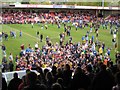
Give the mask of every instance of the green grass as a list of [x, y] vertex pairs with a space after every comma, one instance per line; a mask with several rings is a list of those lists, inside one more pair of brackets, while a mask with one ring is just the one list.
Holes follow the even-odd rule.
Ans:
[[[59, 30], [57, 27], [57, 25], [53, 25], [53, 27], [50, 23], [48, 26], [48, 30], [45, 29], [41, 30], [41, 27], [36, 24], [34, 25], [34, 29], [33, 27], [32, 29], [30, 24], [9, 24], [5, 25], [2, 25], [2, 31], [7, 32], [9, 34], [10, 34], [10, 30], [11, 30], [15, 31], [17, 35], [16, 39], [10, 37], [9, 36], [8, 41], [3, 41], [3, 42], [5, 45], [7, 49], [6, 52], [7, 52], [7, 56], [9, 56], [10, 51], [12, 53], [14, 57], [17, 55], [19, 55], [20, 49], [20, 45], [23, 44], [25, 45], [25, 48], [27, 48], [29, 43], [34, 48], [35, 43], [38, 42], [39, 42], [39, 46], [41, 49], [41, 46], [45, 44], [45, 41], [46, 36], [49, 36], [52, 42], [52, 43], [56, 43], [57, 41], [59, 44], [59, 33], [64, 31], [63, 24], [62, 26]], [[98, 38], [101, 42], [105, 42], [106, 46], [107, 47], [112, 48], [111, 52], [111, 58], [114, 62], [115, 60], [115, 51], [113, 47], [112, 46], [112, 45], [111, 41], [113, 36], [111, 34], [110, 36], [109, 28], [106, 30], [105, 28], [103, 31], [102, 26], [99, 31], [99, 38]], [[73, 42], [75, 43], [76, 42], [81, 42], [81, 39], [83, 35], [85, 35], [87, 30], [88, 30], [90, 29], [86, 27], [85, 29], [78, 29], [77, 33], [75, 30], [75, 27], [72, 27], [71, 34], [73, 38]], [[37, 39], [36, 32], [38, 30], [39, 30], [41, 34], [42, 33], [44, 37], [43, 36], [44, 40], [43, 38], [44, 41], [42, 42], [41, 43], [38, 37]], [[23, 36], [21, 37], [19, 37], [19, 33], [21, 29], [22, 31]], [[89, 35], [90, 38], [93, 34], [95, 37], [95, 33], [93, 32]], [[66, 43], [69, 38], [67, 35], [65, 41]]]

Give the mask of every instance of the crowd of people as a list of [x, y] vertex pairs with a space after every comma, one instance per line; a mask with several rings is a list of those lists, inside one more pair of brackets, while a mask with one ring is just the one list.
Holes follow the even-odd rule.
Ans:
[[[45, 21], [53, 23], [57, 21], [56, 20], [63, 22], [77, 22], [75, 21], [82, 23], [83, 21], [83, 20], [87, 22], [92, 21], [97, 21], [96, 18], [98, 18], [95, 14], [94, 12], [84, 11], [79, 12], [69, 11], [69, 10], [65, 12], [61, 11], [62, 12], [58, 11], [60, 12], [46, 12], [46, 13], [39, 11], [34, 12], [29, 10], [25, 11], [27, 10], [23, 11], [25, 10], [5, 10], [1, 13], [2, 17], [1, 15], [2, 19], [2, 23], [5, 24], [17, 24], [17, 23], [21, 24], [34, 23], [47, 22]], [[104, 19], [100, 19], [102, 23], [104, 29], [105, 26], [107, 29], [107, 22], [116, 23], [117, 25], [119, 17], [120, 16], [115, 16], [113, 15], [111, 16], [105, 20]], [[105, 21], [107, 20], [108, 20], [109, 21]]]
[[[111, 89], [116, 90], [120, 83], [119, 79], [120, 63], [120, 55], [118, 52], [116, 55], [116, 62], [114, 66], [113, 62], [110, 56], [110, 47], [109, 49], [108, 47], [106, 51], [106, 46], [104, 42], [100, 42], [98, 39], [99, 35], [99, 28], [103, 26], [103, 29], [107, 29], [109, 25], [110, 27], [110, 32], [113, 36], [112, 42], [113, 42], [115, 48], [117, 48], [116, 43], [116, 38], [118, 31], [118, 27], [119, 23], [118, 21], [118, 17], [110, 17], [109, 19], [99, 18], [96, 16], [92, 14], [88, 13], [70, 13], [70, 12], [65, 14], [63, 13], [31, 13], [19, 11], [20, 12], [3, 12], [3, 24], [10, 23], [12, 24], [17, 23], [32, 23], [32, 28], [34, 28], [34, 22], [39, 24], [38, 20], [37, 23], [35, 19], [37, 17], [44, 19], [41, 23], [48, 22], [46, 23], [56, 24], [58, 27], [58, 29], [61, 28], [61, 24], [65, 25], [64, 26], [64, 32], [60, 34], [60, 43], [53, 44], [51, 41], [49, 36], [46, 37], [46, 44], [42, 46], [41, 50], [38, 45], [38, 43], [35, 44], [35, 47], [31, 47], [31, 44], [28, 45], [27, 49], [25, 48], [23, 43], [20, 47], [21, 48], [20, 55], [20, 56], [17, 55], [14, 59], [15, 59], [16, 65], [16, 70], [36, 70], [41, 74], [37, 76], [34, 72], [30, 72], [26, 74], [27, 75], [23, 77], [21, 82], [18, 82], [19, 84], [14, 85], [12, 79], [8, 86], [8, 90], [30, 90], [39, 88], [41, 90], [66, 90], [70, 89], [75, 90], [113, 90]], [[76, 29], [80, 28], [82, 29], [86, 27], [90, 28], [91, 29], [85, 33], [87, 34], [82, 36], [82, 42], [73, 43], [72, 40], [71, 31], [71, 26], [66, 23], [72, 23], [72, 24]], [[3, 72], [8, 70], [11, 66], [10, 71], [13, 71], [13, 59], [12, 53], [10, 53], [9, 58], [9, 65], [7, 64], [7, 60], [5, 55], [2, 60], [3, 66]], [[96, 41], [94, 37], [95, 36], [89, 37], [89, 34], [94, 31], [96, 34]], [[64, 40], [66, 36], [70, 37], [68, 42], [66, 43], [65, 44]], [[2, 45], [2, 49], [4, 54], [6, 54], [5, 49], [6, 51], [5, 45]], [[47, 68], [48, 67], [52, 68], [52, 72], [47, 69], [45, 69], [43, 72], [41, 68]], [[42, 34], [40, 40], [42, 43], [43, 36]], [[14, 79], [15, 78], [19, 79], [15, 73]], [[48, 29], [47, 25], [45, 28]], [[114, 29], [115, 26], [115, 31]], [[22, 31], [21, 34], [22, 36]], [[114, 79], [117, 78], [116, 80]]]
[[52, 70], [46, 69], [43, 70], [41, 67], [37, 67], [36, 69], [39, 74], [37, 74], [34, 72], [30, 71], [30, 69], [28, 69], [27, 68], [26, 73], [27, 74], [22, 77], [22, 81], [19, 77], [18, 79], [18, 74], [16, 73], [14, 73], [14, 75], [13, 79], [9, 82], [8, 87], [4, 78], [1, 80], [3, 80], [2, 82], [3, 90], [34, 90], [32, 89], [41, 90], [78, 90], [119, 90], [120, 88], [120, 54], [117, 54], [116, 56], [117, 60], [116, 61], [116, 65], [113, 65], [113, 62], [109, 62], [106, 66], [104, 63], [100, 62], [93, 66], [91, 64], [87, 64], [84, 68], [80, 65], [82, 64], [78, 64], [74, 70], [71, 67], [67, 62], [62, 68], [61, 66], [61, 68], [54, 65], [52, 66]]
[[33, 23], [37, 23], [38, 21], [41, 22], [45, 22], [45, 21], [49, 22], [54, 23], [55, 20], [59, 18], [59, 20], [66, 21], [66, 22], [68, 21], [72, 21], [76, 20], [78, 21], [80, 19], [90, 20], [92, 17], [95, 17], [95, 15], [86, 13], [80, 13], [68, 12], [64, 13], [60, 12], [49, 12], [45, 13], [41, 12], [37, 11], [39, 12], [33, 12], [35, 13], [28, 11], [20, 11], [6, 10], [7, 11], [3, 11], [2, 14], [2, 23], [5, 24], [14, 24], [18, 23], [20, 24]]

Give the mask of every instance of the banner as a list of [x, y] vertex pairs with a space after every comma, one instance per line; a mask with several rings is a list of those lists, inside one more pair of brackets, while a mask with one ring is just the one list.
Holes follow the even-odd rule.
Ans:
[[62, 5], [53, 5], [53, 8], [62, 8]]

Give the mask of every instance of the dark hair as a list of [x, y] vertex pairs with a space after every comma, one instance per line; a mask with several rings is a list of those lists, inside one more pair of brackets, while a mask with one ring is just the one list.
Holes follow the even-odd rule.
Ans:
[[26, 72], [26, 74], [30, 72], [30, 69], [27, 69]]
[[24, 85], [27, 85], [26, 78], [25, 74], [22, 78], [22, 83], [23, 81]]
[[57, 84], [58, 82], [61, 86], [63, 83], [63, 79], [62, 78], [58, 78], [57, 80]]
[[81, 67], [78, 66], [75, 70], [75, 73], [73, 74], [82, 73], [82, 71]]
[[92, 72], [92, 66], [91, 65], [87, 65], [86, 69], [87, 67], [87, 71]]
[[66, 64], [65, 67], [66, 70], [70, 70], [70, 65], [68, 64]]
[[41, 84], [40, 86], [40, 90], [47, 90], [47, 86], [45, 84]]
[[52, 66], [52, 70], [56, 70], [57, 69], [56, 66]]
[[101, 70], [106, 70], [106, 65], [103, 64], [100, 66]]
[[37, 81], [37, 74], [35, 72], [31, 72], [27, 74], [27, 79], [29, 84], [34, 83]]
[[13, 78], [18, 78], [18, 73], [15, 72], [13, 76], [15, 77]]
[[46, 73], [49, 72], [49, 69], [44, 69], [44, 74], [46, 77]]
[[62, 90], [62, 88], [60, 84], [59, 83], [55, 83], [51, 86], [51, 90]]

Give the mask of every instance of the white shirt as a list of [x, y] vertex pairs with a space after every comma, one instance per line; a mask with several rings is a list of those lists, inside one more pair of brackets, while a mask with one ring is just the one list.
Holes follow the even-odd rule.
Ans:
[[36, 42], [35, 47], [36, 48], [38, 48], [38, 44]]

